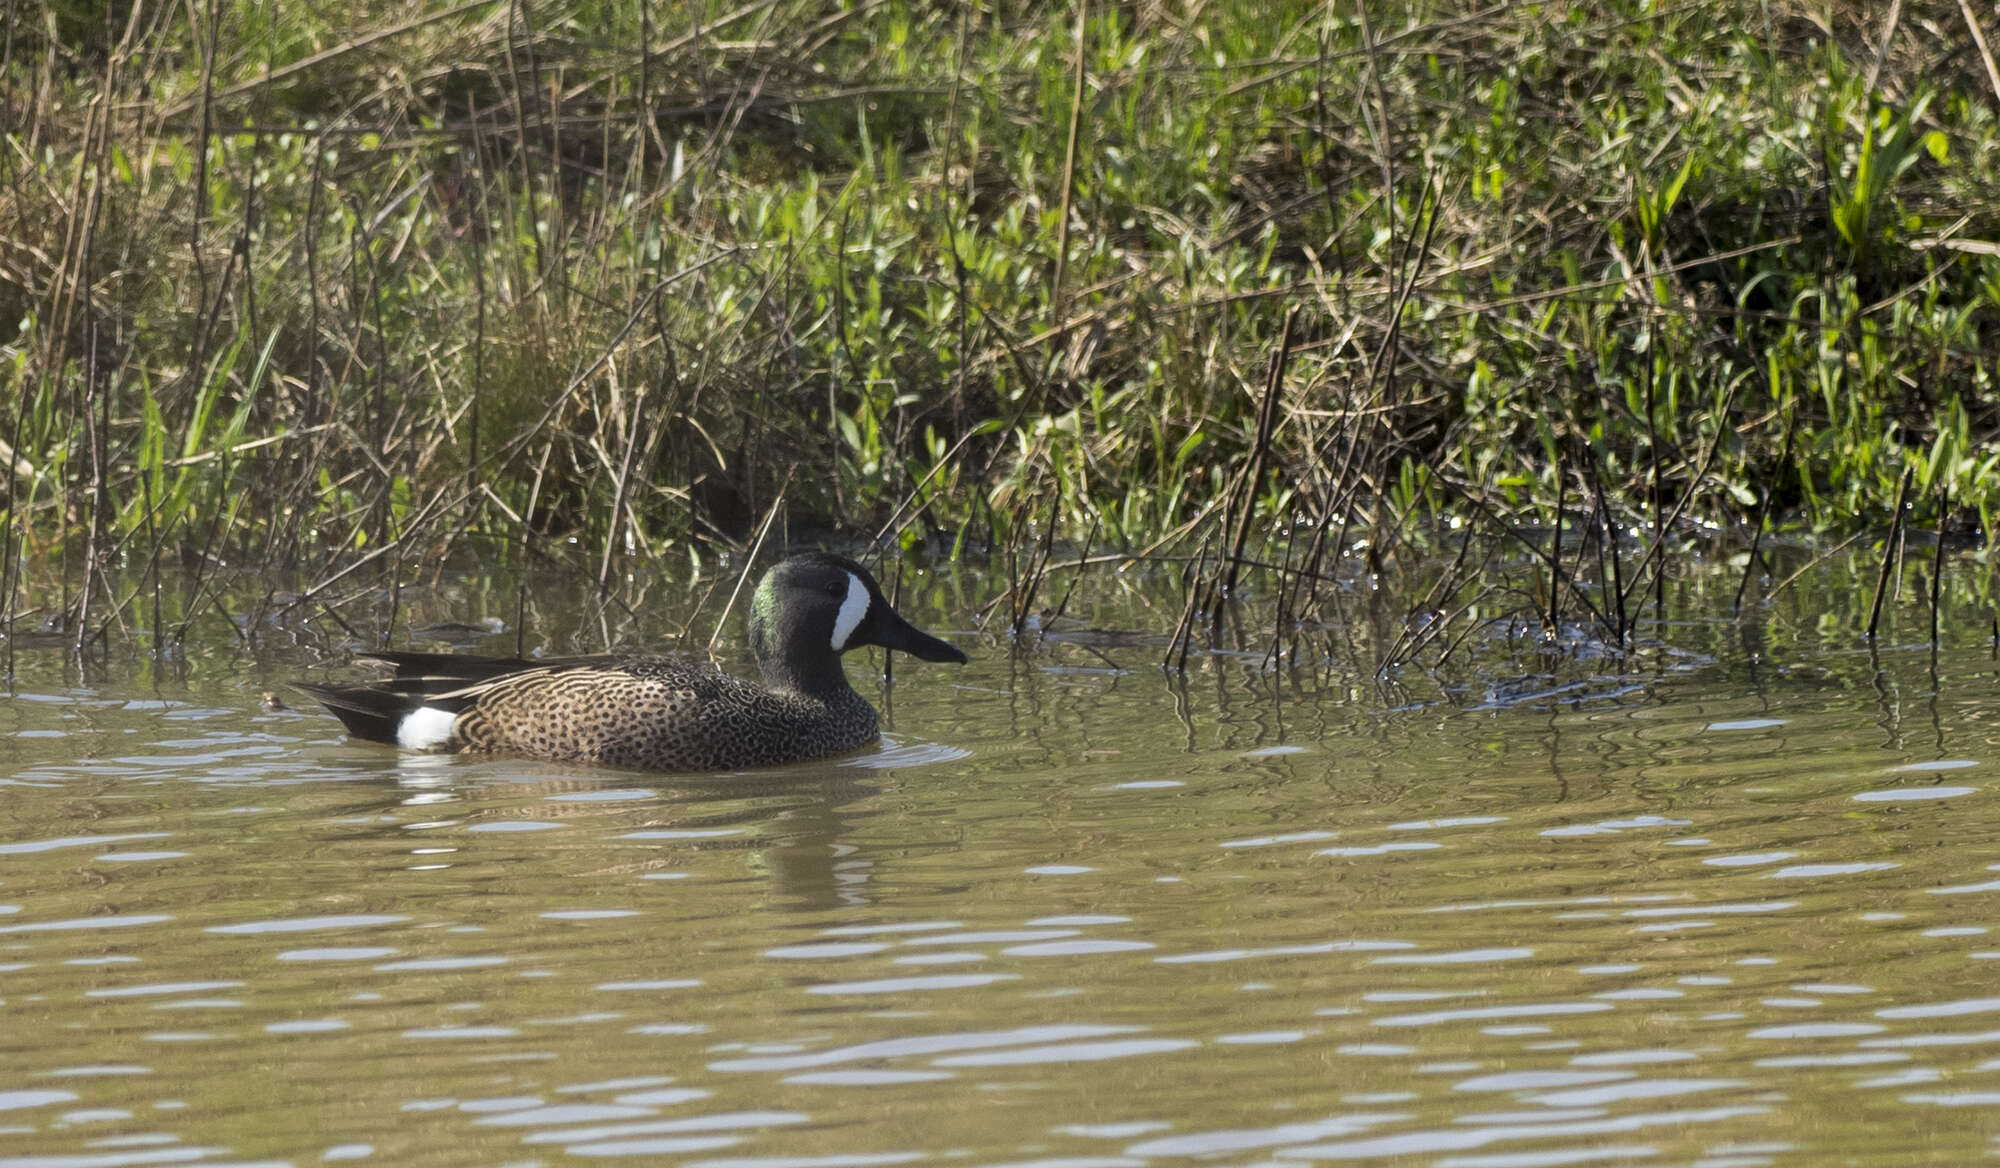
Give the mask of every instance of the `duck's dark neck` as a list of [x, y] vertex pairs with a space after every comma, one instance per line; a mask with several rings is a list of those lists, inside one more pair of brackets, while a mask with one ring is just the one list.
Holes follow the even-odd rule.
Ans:
[[805, 663], [789, 661], [782, 657], [774, 655], [758, 661], [766, 687], [774, 691], [788, 691], [831, 703], [838, 702], [842, 697], [855, 694], [849, 683], [837, 655], [830, 655]]

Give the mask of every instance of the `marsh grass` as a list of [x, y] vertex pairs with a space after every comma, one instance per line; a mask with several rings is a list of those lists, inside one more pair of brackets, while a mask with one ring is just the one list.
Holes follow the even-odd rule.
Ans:
[[1006, 623], [1023, 632], [1060, 537], [1182, 565], [1190, 591], [1179, 639], [1221, 638], [1247, 571], [1282, 597], [1257, 643], [1292, 658], [1351, 622], [1336, 584], [1441, 556], [1449, 571], [1414, 590], [1405, 629], [1376, 643], [1382, 668], [1449, 654], [1466, 621], [1493, 605], [1624, 647], [1689, 550], [1749, 546], [1748, 582], [1778, 529], [1840, 535], [1907, 523], [1957, 541], [1991, 532], [2000, 489], [1993, 345], [2000, 316], [2000, 82], [1972, 9], [1949, 3], [1550, 3], [936, 5], [896, 2], [366, 4], [347, 7], [20, 3], [0, 49], [0, 343], [8, 617], [39, 613], [80, 651], [123, 629], [169, 645], [232, 572], [283, 582], [267, 604], [329, 610], [446, 565], [554, 569], [614, 607], [629, 603], [632, 566], [662, 558], [698, 567], [776, 527], [771, 547], [818, 532], [950, 555], [1012, 556], [1021, 571]]

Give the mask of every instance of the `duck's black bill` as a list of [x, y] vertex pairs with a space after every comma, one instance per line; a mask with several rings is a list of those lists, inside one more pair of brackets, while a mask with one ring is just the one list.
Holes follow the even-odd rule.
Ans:
[[893, 611], [884, 611], [879, 618], [871, 640], [875, 644], [887, 649], [904, 652], [921, 660], [935, 662], [967, 663], [968, 659], [962, 651], [947, 642], [919, 630]]

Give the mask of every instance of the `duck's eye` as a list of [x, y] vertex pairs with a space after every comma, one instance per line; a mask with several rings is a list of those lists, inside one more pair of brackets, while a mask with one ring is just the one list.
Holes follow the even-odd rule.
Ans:
[[847, 592], [847, 587], [845, 583], [840, 581], [829, 581], [825, 586], [824, 591], [829, 598], [838, 599], [844, 599]]

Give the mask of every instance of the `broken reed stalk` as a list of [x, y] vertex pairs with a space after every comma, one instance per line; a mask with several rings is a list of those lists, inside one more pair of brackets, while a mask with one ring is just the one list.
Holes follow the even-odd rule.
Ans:
[[735, 604], [757, 560], [758, 555], [775, 518], [782, 508], [796, 464], [794, 464], [769, 506], [752, 545], [746, 553], [735, 584], [706, 645], [705, 651], [713, 655]]
[[[1625, 607], [1622, 574], [1622, 556], [1615, 519], [1604, 488], [1596, 459], [1586, 463], [1590, 478], [1599, 530], [1600, 588], [1605, 614], [1612, 622], [1609, 629], [1621, 652], [1626, 650], [1632, 630]], [[1609, 573], [1603, 568], [1608, 557]]]
[[[1069, 570], [1080, 571], [1100, 563], [1150, 563], [1157, 558], [1143, 553], [1109, 552], [1095, 556], [1087, 555], [1088, 547], [1099, 527], [1095, 517], [1085, 547], [1086, 554], [1060, 563], [1049, 564], [1044, 571]], [[1011, 615], [1014, 590], [1012, 583], [996, 591], [975, 613], [975, 620], [983, 625], [1003, 603], [1010, 606], [1008, 610]], [[1160, 557], [1161, 562], [1174, 562], [1171, 557]]]
[[1077, 566], [1056, 608], [1045, 624], [1045, 629], [1050, 626], [1063, 615], [1074, 591], [1091, 561], [1089, 553], [1099, 526], [1099, 516], [1093, 514], [1092, 521], [1082, 544], [1079, 556], [1075, 562]]
[[[1484, 518], [1506, 536], [1518, 543], [1543, 566], [1550, 568], [1552, 576], [1559, 576], [1561, 572], [1560, 564], [1538, 540], [1530, 537], [1498, 515], [1483, 498], [1468, 491], [1460, 491], [1459, 496], [1469, 504], [1477, 515]], [[1604, 614], [1588, 595], [1577, 589], [1571, 593], [1584, 608], [1589, 619], [1604, 627], [1610, 627]], [[1537, 612], [1538, 623], [1542, 618], [1542, 614]]]
[[1941, 583], [1945, 554], [1945, 523], [1950, 503], [1950, 490], [1948, 481], [1940, 484], [1934, 539], [1935, 543], [1930, 588], [1930, 639], [1932, 670], [1935, 672], [1940, 643], [1940, 605]]
[[1658, 356], [1654, 342], [1652, 317], [1648, 313], [1644, 330], [1646, 361], [1644, 367], [1645, 432], [1648, 446], [1649, 472], [1648, 492], [1654, 521], [1653, 541], [1634, 573], [1634, 587], [1650, 563], [1653, 567], [1653, 577], [1656, 626], [1664, 620], [1664, 549], [1667, 521], [1665, 513], [1663, 468], [1658, 430], [1657, 407]]
[[[900, 589], [903, 572], [904, 561], [898, 558], [895, 575], [891, 586], [890, 609], [900, 611]], [[885, 687], [893, 685], [893, 667], [894, 653], [885, 649], [883, 653], [883, 683]]]
[[[196, 574], [182, 607], [181, 620], [175, 629], [172, 640], [177, 650], [185, 641], [187, 632], [200, 610], [207, 590], [213, 585], [216, 541], [225, 531], [226, 522], [233, 522], [236, 509], [230, 508], [225, 510], [224, 516], [210, 518], [200, 551], [195, 560]], [[223, 481], [228, 481], [228, 451], [221, 455]], [[230, 626], [241, 637], [242, 631], [231, 621]], [[219, 600], [210, 599], [210, 602], [219, 604]], [[188, 521], [183, 517], [184, 527]]]
[[[529, 574], [527, 570], [530, 531], [533, 526], [548, 463], [554, 448], [546, 444], [542, 449], [532, 481], [526, 506], [514, 522], [518, 537], [515, 609], [516, 658], [525, 658], [526, 617], [525, 612]], [[487, 486], [484, 493], [497, 504], [499, 498]]]
[[[1610, 541], [1610, 524], [1602, 509], [1602, 501], [1593, 490], [1588, 499], [1589, 514], [1581, 531], [1577, 571], [1580, 576], [1585, 552], [1591, 543], [1595, 545], [1596, 561], [1596, 574], [1601, 602], [1609, 609], [1609, 578], [1607, 545]], [[1624, 648], [1616, 629], [1605, 629], [1606, 633], [1619, 640], [1619, 650]]]
[[434, 495], [407, 518], [396, 536], [383, 542], [309, 587], [277, 608], [274, 612], [281, 614], [312, 601], [338, 581], [385, 557], [401, 555], [408, 550], [409, 543], [421, 534], [439, 515], [457, 511], [466, 501], [463, 497]]
[[[1378, 678], [1405, 662], [1416, 660], [1419, 655], [1490, 594], [1491, 590], [1482, 588], [1454, 611], [1439, 613], [1412, 636], [1406, 632], [1378, 670]], [[1426, 598], [1423, 611], [1429, 612], [1434, 608], [1433, 600], [1441, 592], [1456, 589], [1475, 577], [1465, 574], [1465, 564], [1472, 542], [1472, 534], [1468, 532], [1452, 567], [1437, 583]], [[1439, 655], [1432, 667], [1441, 668], [1462, 643], [1476, 628], [1476, 624], [1462, 631]], [[1490, 553], [1481, 566], [1482, 571], [1490, 559]], [[1406, 636], [1408, 641], [1407, 648], [1401, 647]]]
[[[1339, 533], [1334, 545], [1337, 555], [1349, 547], [1356, 502], [1361, 485], [1358, 477], [1349, 487], [1346, 499], [1339, 509], [1341, 517]], [[1338, 628], [1349, 654], [1349, 659], [1358, 659], [1359, 653], [1345, 609], [1341, 588], [1335, 587], [1328, 590], [1334, 611], [1333, 627]], [[1328, 676], [1331, 677], [1331, 664], [1334, 658], [1332, 636], [1330, 632], [1325, 639], [1327, 650]], [[1315, 581], [1315, 615], [1319, 615], [1317, 585]]]
[[161, 610], [161, 596], [160, 577], [161, 532], [156, 531], [151, 476], [142, 474], [140, 478], [143, 511], [143, 530], [150, 546], [145, 577], [151, 584], [150, 627], [152, 638], [152, 648], [156, 661], [164, 658], [165, 648]]
[[1886, 593], [1892, 576], [1893, 566], [1900, 557], [1903, 534], [1904, 511], [1915, 468], [1906, 468], [1901, 480], [1896, 504], [1878, 573], [1865, 636], [1872, 642], [1876, 639]]
[[624, 451], [620, 462], [599, 569], [597, 582], [600, 593], [608, 590], [611, 566], [617, 544], [621, 522], [630, 522], [627, 513], [631, 490], [631, 477], [640, 442], [646, 395], [645, 387], [640, 385], [625, 419], [628, 430]]
[[[487, 339], [488, 296], [483, 232], [471, 232], [472, 262], [475, 298], [475, 319], [472, 355], [473, 380], [468, 422], [468, 450], [465, 467], [465, 484], [468, 490], [474, 487], [480, 459], [480, 437], [483, 401], [488, 387], [485, 366]], [[484, 209], [484, 189], [480, 193], [480, 204]], [[479, 149], [475, 140], [474, 149]]]
[[[0, 640], [4, 640], [4, 668], [7, 691], [12, 694], [15, 674], [14, 652], [18, 615], [16, 603], [16, 510], [20, 483], [15, 473], [14, 452], [18, 447], [18, 442], [12, 442], [5, 453], [6, 496], [4, 506], [4, 529], [0, 529]], [[18, 438], [21, 411], [16, 410], [14, 433]]]
[[[546, 245], [543, 235], [543, 217], [532, 163], [526, 111], [522, 97], [521, 68], [516, 60], [515, 45], [520, 44], [531, 48], [535, 32], [527, 17], [525, 0], [512, 0], [508, 5], [505, 59], [509, 82], [508, 88], [514, 118], [518, 155], [521, 166], [521, 187], [527, 211], [537, 285], [546, 281]], [[529, 85], [530, 91], [540, 94], [539, 76], [532, 76]], [[538, 75], [537, 61], [531, 57], [530, 66]], [[526, 25], [525, 34], [519, 30]]]
[[1224, 527], [1230, 547], [1218, 570], [1211, 592], [1211, 637], [1221, 635], [1226, 599], [1233, 594], [1253, 518], [1258, 491], [1268, 459], [1283, 382], [1293, 350], [1293, 338], [1300, 307], [1295, 304], [1288, 309], [1282, 323], [1279, 343], [1269, 362], [1263, 397], [1259, 406], [1255, 435], [1247, 466], [1224, 510]]
[[[1221, 505], [1203, 511], [1198, 518], [1204, 520], [1215, 517], [1214, 522], [1220, 526], [1225, 552], [1231, 541], [1233, 519], [1243, 482], [1248, 478], [1249, 468], [1247, 461], [1237, 469], [1224, 491]], [[1221, 574], [1218, 562], [1218, 571], [1208, 579], [1201, 606], [1203, 612], [1212, 612], [1219, 607], [1219, 595], [1221, 588]], [[1210, 631], [1211, 640], [1219, 634], [1220, 617], [1216, 616]]]
[[394, 632], [401, 612], [402, 570], [404, 563], [403, 552], [399, 541], [397, 552], [390, 558], [389, 569], [390, 579], [388, 615], [377, 638], [381, 648], [386, 649], [393, 643]]
[[[206, 364], [208, 340], [215, 315], [204, 307], [210, 303], [207, 265], [203, 255], [202, 227], [208, 210], [212, 205], [208, 192], [214, 117], [214, 71], [219, 50], [219, 31], [223, 5], [217, 0], [209, 0], [206, 35], [201, 42], [200, 118], [193, 212], [189, 218], [190, 257], [197, 283], [195, 302], [200, 308], [196, 314], [196, 330], [192, 339], [188, 369], [201, 369]], [[214, 303], [219, 312], [219, 297]]]
[[1264, 659], [1269, 666], [1275, 668], [1280, 662], [1285, 630], [1288, 624], [1289, 607], [1288, 600], [1294, 588], [1290, 586], [1294, 580], [1293, 563], [1297, 540], [1297, 523], [1286, 524], [1287, 539], [1283, 563], [1275, 592], [1272, 643]]
[[1007, 592], [1010, 620], [1013, 609], [1012, 592], [1021, 579], [1019, 568], [1019, 551], [1020, 507], [1016, 506], [1009, 511], [1008, 520], [1009, 537], [1004, 553], [1007, 565], [1007, 578], [1009, 582]]
[[974, 432], [969, 431], [960, 436], [942, 459], [914, 484], [891, 512], [889, 518], [876, 532], [870, 544], [880, 546], [897, 537], [926, 511], [936, 499], [936, 494], [913, 507], [925, 488], [945, 470], [953, 464], [974, 436]]
[[[1770, 479], [1762, 476], [1762, 496], [1744, 572], [1732, 607], [1739, 612], [1750, 579], [1759, 561], [1761, 541], [1772, 509], [1774, 494]], [[1778, 465], [1788, 467], [1795, 438], [1798, 411], [1795, 403], [1788, 403], [1787, 420]]]
[[[831, 301], [834, 348], [831, 357], [834, 363], [826, 380], [826, 416], [829, 423], [829, 462], [838, 458], [839, 388], [843, 381], [859, 382], [864, 370], [854, 351], [849, 327], [847, 301], [850, 279], [847, 236], [852, 207], [843, 201], [835, 232], [834, 254], [837, 258], [837, 270], [831, 284]], [[842, 475], [834, 474], [831, 480], [836, 513], [844, 513], [848, 510]]]
[[[1484, 622], [1470, 622], [1438, 656], [1432, 668], [1443, 668], [1450, 659], [1471, 635], [1479, 629]], [[1491, 594], [1490, 590], [1482, 590], [1439, 623], [1440, 632], [1466, 615], [1475, 606], [1481, 603]]]
[[1034, 601], [1052, 556], [1054, 532], [1059, 511], [1060, 488], [1056, 498], [1051, 499], [1040, 546], [1030, 550], [1027, 572], [1010, 580], [1011, 612], [1010, 627], [1017, 643], [1024, 632], [1028, 616], [1032, 613]]
[[96, 320], [93, 312], [86, 328], [85, 383], [82, 389], [82, 411], [85, 422], [84, 440], [88, 450], [88, 463], [92, 484], [86, 539], [84, 578], [75, 619], [73, 650], [80, 663], [92, 638], [89, 631], [89, 615], [95, 587], [104, 582], [106, 511], [109, 504], [108, 470], [104, 445], [110, 422], [110, 393], [100, 384], [101, 374], [99, 367], [100, 339]]
[[[1369, 376], [1371, 392], [1378, 383], [1383, 391], [1382, 399], [1391, 406], [1397, 404], [1396, 375], [1401, 349], [1401, 332], [1404, 315], [1422, 277], [1440, 217], [1443, 191], [1443, 178], [1426, 172], [1424, 179], [1424, 197], [1420, 202], [1419, 213], [1427, 217], [1421, 239], [1413, 235], [1403, 236], [1395, 261], [1397, 294], [1388, 316], [1382, 343], [1376, 352]], [[1385, 175], [1385, 190], [1393, 190], [1393, 176]], [[1390, 446], [1385, 443], [1378, 451], [1385, 460]], [[1391, 231], [1395, 227], [1391, 212]]]
[[[1641, 579], [1650, 567], [1653, 573], [1651, 583], [1655, 591], [1655, 621], [1663, 620], [1666, 562], [1664, 532], [1678, 522], [1709, 475], [1720, 452], [1723, 437], [1734, 431], [1726, 422], [1742, 381], [1731, 383], [1718, 415], [1722, 422], [1711, 439], [1699, 465], [1670, 512], [1662, 512], [1662, 487], [1656, 483], [1654, 487], [1655, 519], [1655, 538], [1633, 570], [1630, 587], [1636, 591]], [[1620, 609], [1624, 607], [1625, 596], [1621, 592]], [[1651, 392], [1649, 372], [1649, 401]], [[1656, 463], [1655, 474], [1660, 474]]]
[[[1328, 524], [1327, 512], [1322, 508], [1320, 520], [1313, 525], [1313, 535], [1308, 545], [1306, 556], [1299, 573], [1294, 574], [1289, 582], [1289, 593], [1283, 597], [1284, 608], [1290, 615], [1290, 654], [1295, 665], [1299, 656], [1299, 640], [1309, 611], [1317, 612], [1319, 604], [1319, 581], [1317, 577], [1320, 561], [1325, 545], [1325, 530]], [[1304, 593], [1304, 605], [1300, 603]]]
[[1428, 641], [1434, 639], [1441, 624], [1436, 621], [1427, 621], [1420, 629], [1417, 618], [1420, 614], [1433, 614], [1442, 595], [1456, 588], [1474, 538], [1474, 532], [1468, 529], [1451, 566], [1435, 580], [1420, 602], [1406, 613], [1403, 630], [1378, 661], [1376, 673], [1378, 677], [1408, 660], [1412, 660]]
[[1766, 597], [1774, 597], [1783, 592], [1799, 579], [1813, 569], [1830, 560], [1858, 542], [1868, 533], [1864, 531], [1851, 535], [1834, 546], [1819, 553], [1780, 581], [1769, 590]]
[[[1161, 669], [1185, 674], [1188, 648], [1192, 638], [1197, 606], [1202, 590], [1202, 577], [1213, 536], [1212, 530], [1204, 539], [1191, 569], [1185, 578], [1187, 589], [1187, 599], [1161, 665]], [[1176, 664], [1176, 649], [1179, 658]]]
[[1058, 340], [1051, 348], [1057, 359], [1064, 350], [1060, 335], [1066, 317], [1065, 286], [1071, 213], [1086, 81], [1087, 64], [1085, 48], [1089, 0], [1078, 0], [1074, 39], [1074, 74], [1067, 139], [1058, 202], [1058, 218], [1055, 262], [1051, 290], [1051, 316], [1058, 330]]
[[[1603, 584], [1604, 553], [1594, 522], [1594, 509], [1575, 527], [1576, 553], [1567, 574], [1568, 586], [1572, 593], [1580, 597], [1584, 596], [1585, 559], [1596, 543], [1601, 594]], [[1610, 632], [1604, 618], [1606, 614], [1601, 612], [1586, 599], [1584, 603], [1585, 610], [1596, 615], [1603, 632]], [[1580, 481], [1577, 505], [1581, 510], [1589, 501], [1583, 495]]]
[[1549, 560], [1550, 574], [1550, 586], [1548, 594], [1548, 608], [1544, 625], [1545, 637], [1558, 636], [1561, 621], [1560, 600], [1563, 582], [1561, 543], [1567, 480], [1564, 459], [1559, 455], [1556, 468], [1557, 488]]
[[[1373, 403], [1394, 400], [1394, 372], [1399, 353], [1401, 318], [1421, 278], [1438, 223], [1442, 190], [1427, 174], [1425, 184], [1428, 219], [1420, 242], [1405, 236], [1395, 260], [1395, 299], [1383, 329], [1383, 338], [1370, 356], [1367, 375], [1360, 389], [1349, 388], [1342, 403], [1343, 425], [1335, 427], [1324, 442], [1317, 444], [1309, 465], [1316, 468], [1329, 462], [1330, 448], [1345, 437], [1333, 475], [1316, 475], [1326, 483], [1321, 493], [1329, 503], [1321, 518], [1307, 562], [1314, 577], [1311, 605], [1318, 611], [1317, 566], [1322, 561], [1330, 515], [1340, 513], [1340, 535], [1335, 546], [1345, 550], [1361, 490], [1378, 476], [1355, 465], [1364, 454], [1378, 470], [1387, 463], [1391, 442], [1364, 443], [1362, 431], [1365, 419], [1371, 432], [1380, 425], [1372, 417]], [[1336, 621], [1352, 655], [1358, 655], [1336, 590], [1332, 592]], [[1334, 350], [1344, 349], [1362, 322], [1357, 315], [1333, 345]], [[1367, 569], [1373, 573], [1379, 566], [1379, 540], [1370, 540]], [[1393, 183], [1392, 161], [1383, 158], [1385, 182]], [[1327, 635], [1327, 661], [1333, 660], [1331, 633]]]
[[947, 104], [943, 174], [946, 180], [939, 187], [944, 213], [945, 236], [952, 262], [956, 293], [953, 309], [957, 336], [956, 360], [952, 380], [952, 397], [956, 422], [963, 435], [960, 444], [971, 434], [970, 415], [966, 393], [968, 358], [971, 352], [969, 272], [958, 243], [957, 222], [952, 206], [953, 184], [949, 181], [958, 134], [958, 109], [965, 62], [969, 20], [969, 9], [960, 8], [955, 47], [952, 59], [952, 82]]

